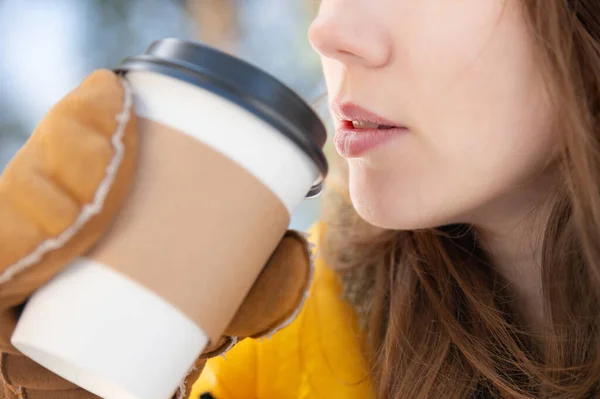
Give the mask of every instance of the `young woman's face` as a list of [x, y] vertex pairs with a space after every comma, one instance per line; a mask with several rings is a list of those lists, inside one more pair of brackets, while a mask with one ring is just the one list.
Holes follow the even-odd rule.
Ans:
[[354, 205], [363, 218], [378, 226], [397, 229], [417, 229], [458, 222], [477, 223], [513, 210], [536, 198], [541, 190], [539, 177], [553, 157], [557, 139], [552, 127], [552, 113], [535, 57], [535, 50], [519, 0], [322, 0], [320, 11], [309, 32], [312, 44], [321, 55], [337, 131], [335, 141], [339, 153], [348, 159], [350, 192]]

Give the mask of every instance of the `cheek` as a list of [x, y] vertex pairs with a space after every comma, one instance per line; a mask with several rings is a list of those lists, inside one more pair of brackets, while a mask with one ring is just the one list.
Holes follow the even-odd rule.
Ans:
[[536, 180], [552, 160], [558, 141], [555, 134], [548, 125], [549, 114], [542, 118], [540, 113], [540, 123], [534, 128], [533, 123], [529, 129], [523, 127], [508, 134], [502, 140], [474, 139], [455, 152], [446, 152], [442, 149], [430, 150], [416, 139], [397, 143], [372, 156], [389, 160], [383, 164], [380, 160], [376, 165], [365, 160], [353, 159], [348, 162], [350, 196], [355, 208], [362, 218], [373, 225], [384, 228], [406, 230], [429, 228], [452, 223], [485, 223], [486, 218], [495, 217], [493, 208], [498, 206], [501, 211], [507, 210], [526, 193], [537, 186]]
[[371, 155], [369, 160], [351, 160], [349, 164], [351, 196], [358, 213], [369, 222], [381, 227], [399, 229], [417, 229], [462, 222], [474, 223], [481, 219], [482, 209], [490, 209], [492, 204], [514, 204], [514, 198], [519, 197], [552, 159], [558, 140], [552, 129], [552, 113], [541, 77], [533, 59], [533, 46], [518, 14], [506, 13], [484, 45], [457, 38], [456, 42], [469, 49], [470, 53], [464, 48], [455, 50], [461, 57], [450, 58], [443, 65], [423, 61], [423, 69], [410, 73], [412, 102], [411, 117], [417, 129], [405, 139]]

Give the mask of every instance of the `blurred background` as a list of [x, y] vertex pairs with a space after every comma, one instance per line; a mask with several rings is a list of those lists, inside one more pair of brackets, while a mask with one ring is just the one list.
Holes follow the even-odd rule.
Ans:
[[[24, 142], [45, 113], [94, 69], [115, 67], [125, 57], [143, 52], [152, 41], [166, 37], [198, 40], [236, 55], [276, 76], [293, 89], [312, 105], [329, 127], [321, 70], [317, 55], [310, 47], [307, 37], [307, 29], [317, 10], [317, 1], [311, 0], [0, 0], [0, 169], [2, 169]], [[320, 200], [306, 200], [292, 217], [291, 228], [305, 230], [317, 219]]]

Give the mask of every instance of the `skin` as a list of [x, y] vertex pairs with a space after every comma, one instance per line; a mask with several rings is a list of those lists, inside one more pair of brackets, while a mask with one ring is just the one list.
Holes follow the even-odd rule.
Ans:
[[408, 128], [408, 132], [400, 134], [384, 145], [348, 160], [350, 195], [356, 210], [367, 222], [380, 227], [401, 230], [423, 229], [453, 223], [468, 223], [474, 225], [500, 271], [510, 280], [526, 303], [527, 313], [534, 324], [542, 323], [539, 269], [540, 235], [543, 230], [544, 201], [554, 180], [551, 164], [558, 141], [553, 126], [552, 111], [526, 21], [518, 0], [322, 0], [318, 15], [308, 32], [311, 43], [322, 58], [323, 69], [331, 101], [349, 101]]

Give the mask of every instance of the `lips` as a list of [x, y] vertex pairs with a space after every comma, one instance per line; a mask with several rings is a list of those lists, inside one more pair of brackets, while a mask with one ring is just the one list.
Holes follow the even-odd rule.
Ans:
[[340, 121], [334, 141], [339, 154], [345, 157], [350, 158], [359, 157], [376, 148], [381, 147], [398, 136], [407, 132], [407, 128], [396, 122], [388, 120], [355, 104], [349, 103], [335, 103], [332, 108], [333, 113], [337, 116]]

